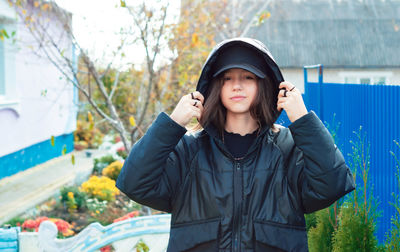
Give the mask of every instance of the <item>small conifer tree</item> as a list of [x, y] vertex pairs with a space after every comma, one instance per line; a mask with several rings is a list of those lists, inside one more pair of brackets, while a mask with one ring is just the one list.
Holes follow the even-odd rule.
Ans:
[[[376, 251], [377, 247], [377, 240], [374, 234], [376, 226], [376, 220], [379, 215], [377, 208], [377, 203], [372, 194], [372, 189], [368, 181], [369, 177], [370, 161], [369, 144], [366, 143], [366, 135], [362, 133], [362, 127], [360, 127], [359, 132], [355, 132], [357, 138], [356, 142], [351, 141], [352, 147], [352, 152], [350, 155], [350, 167], [352, 168], [354, 179], [356, 182], [356, 188], [353, 194], [353, 198], [343, 204], [340, 210], [338, 227], [333, 236], [332, 252], [349, 252], [364, 251], [362, 252]], [[357, 178], [359, 175], [361, 179], [362, 184], [357, 186]]]
[[[391, 203], [394, 208], [395, 206], [396, 212], [394, 216], [393, 215], [391, 221], [392, 225], [391, 229], [389, 231], [386, 236], [386, 250], [389, 252], [396, 252], [400, 251], [400, 198], [399, 194], [394, 194], [393, 192], [394, 202]], [[394, 156], [396, 163], [396, 176], [397, 180], [398, 190], [400, 193], [400, 161], [397, 157], [393, 152], [390, 153]], [[396, 145], [400, 148], [400, 146], [399, 142], [395, 141], [394, 141]]]

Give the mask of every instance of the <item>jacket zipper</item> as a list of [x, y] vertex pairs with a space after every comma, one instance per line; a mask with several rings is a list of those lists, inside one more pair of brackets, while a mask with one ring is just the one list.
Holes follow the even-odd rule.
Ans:
[[241, 223], [242, 195], [242, 177], [241, 166], [239, 162], [236, 162], [241, 159], [235, 159], [234, 178], [234, 199], [233, 232], [233, 241], [232, 248], [233, 246], [233, 251], [240, 251], [241, 235]]

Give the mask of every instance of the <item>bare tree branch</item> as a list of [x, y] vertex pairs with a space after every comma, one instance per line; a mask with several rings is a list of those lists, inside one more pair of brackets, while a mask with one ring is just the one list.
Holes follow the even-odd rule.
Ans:
[[[242, 37], [246, 36], [249, 30], [255, 21], [256, 21], [257, 17], [255, 14], [252, 19], [247, 23], [246, 27], [245, 27], [240, 35]], [[271, 0], [266, 0], [262, 6], [261, 5], [260, 10], [265, 10], [269, 4], [270, 4]]]
[[118, 71], [117, 71], [113, 85], [113, 87], [110, 93], [109, 98], [111, 100], [114, 94], [117, 87], [117, 86], [119, 79], [120, 72]]

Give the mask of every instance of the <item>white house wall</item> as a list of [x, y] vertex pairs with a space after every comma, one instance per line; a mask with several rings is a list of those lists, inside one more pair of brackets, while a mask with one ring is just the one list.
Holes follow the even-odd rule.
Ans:
[[[323, 81], [326, 83], [345, 83], [344, 76], [371, 76], [375, 76], [380, 74], [388, 77], [388, 81], [387, 85], [400, 85], [400, 68], [374, 69], [375, 68], [361, 69], [357, 69], [341, 68], [335, 69], [323, 68]], [[281, 71], [285, 80], [292, 83], [304, 93], [304, 73], [302, 68], [281, 68]], [[317, 69], [308, 69], [308, 82], [318, 82], [318, 73]]]
[[[75, 130], [76, 124], [76, 107], [74, 103], [74, 88], [47, 59], [35, 55], [30, 47], [35, 46], [32, 38], [23, 24], [19, 24], [17, 30], [18, 42], [18, 49], [15, 53], [15, 88], [16, 92], [15, 97], [8, 97], [8, 98], [17, 100], [19, 109], [13, 109], [1, 107], [0, 112], [0, 157], [14, 152], [43, 141], [47, 140], [53, 136], [57, 136], [65, 134], [69, 134]], [[72, 54], [72, 49], [70, 45], [65, 52], [65, 54]], [[0, 0], [0, 5], [4, 4], [5, 1]]]

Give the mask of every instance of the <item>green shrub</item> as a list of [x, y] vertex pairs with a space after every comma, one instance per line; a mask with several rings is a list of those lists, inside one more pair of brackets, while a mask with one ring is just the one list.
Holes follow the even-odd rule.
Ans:
[[346, 251], [353, 252], [359, 251], [368, 252], [377, 250], [377, 241], [374, 235], [376, 220], [379, 215], [377, 211], [377, 204], [371, 193], [370, 186], [368, 182], [370, 165], [370, 161], [369, 144], [366, 144], [366, 135], [362, 133], [362, 129], [361, 126], [359, 132], [355, 133], [357, 137], [357, 142], [351, 142], [352, 146], [352, 152], [350, 155], [350, 166], [352, 169], [354, 178], [357, 183], [356, 176], [360, 176], [362, 182], [362, 186], [357, 186], [353, 193], [353, 198], [343, 204], [340, 210], [338, 223], [338, 227], [333, 236], [333, 245], [332, 247], [334, 252], [342, 252]]
[[[396, 212], [394, 216], [392, 216], [391, 221], [392, 226], [388, 233], [386, 235], [386, 250], [390, 252], [396, 252], [400, 251], [400, 196], [393, 193], [394, 200], [395, 201], [390, 204], [396, 209]], [[397, 183], [399, 191], [400, 193], [400, 161], [393, 152], [390, 153], [394, 156], [396, 163], [396, 173]], [[399, 148], [400, 150], [400, 144], [396, 141], [394, 141]]]
[[149, 252], [149, 248], [141, 238], [135, 246], [137, 252]]
[[26, 218], [25, 218], [18, 216], [16, 217], [15, 217], [5, 222], [4, 225], [5, 226], [9, 225], [9, 226], [13, 227], [17, 226], [21, 226], [24, 222]]
[[317, 224], [316, 213], [317, 212], [312, 212], [314, 213], [306, 214], [304, 215], [306, 223], [306, 230], [308, 233], [311, 228], [315, 228]]
[[338, 229], [334, 234], [333, 241], [333, 251], [336, 252], [354, 252], [358, 251], [369, 252], [376, 251], [377, 243], [376, 237], [374, 236], [375, 226], [375, 221], [371, 215], [368, 215], [367, 210], [362, 207], [361, 209], [351, 202], [346, 202], [342, 207], [339, 215], [339, 219], [340, 223]]
[[[83, 147], [86, 146], [90, 148], [97, 148], [102, 143], [103, 139], [103, 135], [100, 131], [99, 129], [94, 126], [93, 116], [92, 116], [91, 112], [87, 112], [87, 119], [86, 116], [82, 115], [83, 114], [78, 115], [76, 129], [74, 132], [74, 140], [76, 143], [80, 142], [79, 146]], [[84, 142], [85, 144], [82, 143]]]
[[337, 215], [336, 211], [337, 207], [337, 203], [336, 203], [328, 208], [323, 209], [315, 213], [316, 225], [309, 230], [308, 235], [308, 243], [310, 252], [332, 251], [332, 237], [334, 232], [337, 227]]
[[93, 174], [97, 174], [98, 175], [102, 174], [103, 169], [116, 160], [112, 155], [106, 155], [99, 158], [95, 158], [94, 161]]
[[61, 196], [61, 202], [69, 209], [67, 210], [73, 211], [74, 209], [81, 210], [86, 207], [86, 203], [87, 195], [86, 193], [79, 190], [79, 187], [75, 186], [69, 186], [61, 188], [60, 192]]

